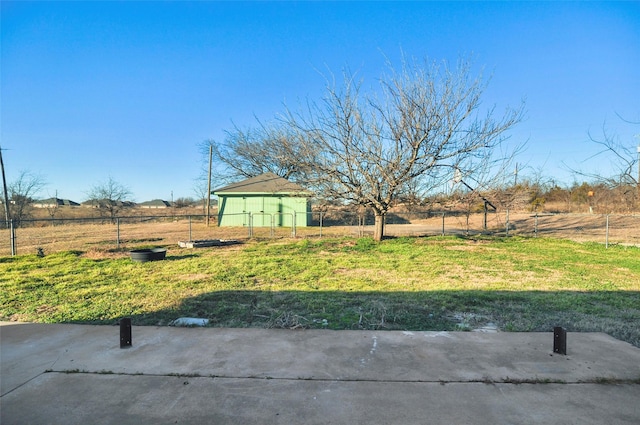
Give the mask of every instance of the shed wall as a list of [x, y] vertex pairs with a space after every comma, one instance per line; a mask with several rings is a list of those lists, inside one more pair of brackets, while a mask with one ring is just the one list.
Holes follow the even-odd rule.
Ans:
[[270, 227], [273, 219], [273, 224], [278, 227], [291, 227], [293, 223], [293, 217], [295, 213], [296, 226], [306, 227], [310, 219], [307, 213], [310, 209], [307, 198], [298, 197], [276, 196], [223, 195], [221, 193], [219, 203], [218, 222], [220, 226], [249, 226], [249, 212], [252, 216], [254, 227]]

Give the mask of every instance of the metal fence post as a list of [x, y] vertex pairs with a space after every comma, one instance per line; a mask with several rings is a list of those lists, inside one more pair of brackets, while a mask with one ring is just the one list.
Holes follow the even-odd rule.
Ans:
[[274, 225], [275, 227], [275, 218], [274, 214], [269, 214], [270, 218], [270, 237], [273, 238], [274, 238], [275, 232]]
[[296, 212], [293, 212], [292, 217], [292, 237], [296, 238], [296, 216], [297, 216]]
[[507, 209], [506, 212], [506, 236], [509, 236], [509, 226], [510, 228], [509, 219], [509, 209]]
[[[189, 241], [192, 241], [192, 220], [191, 215], [188, 216], [189, 230]], [[207, 220], [208, 222], [208, 219]]]
[[442, 235], [444, 238], [445, 234], [445, 214], [443, 211], [442, 216]]
[[608, 250], [609, 242], [609, 215], [606, 215], [606, 237], [605, 246]]
[[13, 256], [17, 255], [16, 244], [16, 239], [14, 221], [13, 219], [10, 219], [10, 235], [11, 255]]
[[120, 217], [116, 218], [117, 232], [116, 248], [119, 249], [120, 247]]
[[538, 237], [538, 213], [536, 212], [535, 216], [534, 231], [535, 237]]

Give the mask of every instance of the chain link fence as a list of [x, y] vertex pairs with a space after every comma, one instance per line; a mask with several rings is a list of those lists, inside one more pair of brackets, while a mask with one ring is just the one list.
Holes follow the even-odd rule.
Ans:
[[[113, 219], [91, 218], [22, 220], [20, 227], [0, 229], [0, 256], [27, 254], [41, 254], [69, 250], [88, 252], [114, 253], [147, 246], [176, 246], [182, 241], [235, 240], [290, 238], [355, 237], [373, 236], [374, 230], [374, 214], [349, 211], [323, 211], [280, 218], [280, 214], [244, 214], [244, 225], [235, 227], [218, 227], [214, 216], [208, 226], [204, 215], [118, 217]], [[470, 236], [482, 234], [500, 236], [554, 237], [586, 242], [640, 246], [640, 215], [556, 214], [514, 213], [506, 211], [473, 214], [451, 211], [408, 212], [388, 213], [385, 223], [385, 236]]]
[[67, 218], [23, 220], [17, 228], [11, 226], [0, 230], [0, 256], [23, 254], [39, 254], [69, 250], [117, 252], [142, 246], [167, 244], [169, 240], [183, 241], [210, 238], [210, 230], [216, 225], [215, 220], [211, 219], [211, 226], [206, 226], [206, 215], [190, 215], [188, 216], [139, 216], [108, 218]]

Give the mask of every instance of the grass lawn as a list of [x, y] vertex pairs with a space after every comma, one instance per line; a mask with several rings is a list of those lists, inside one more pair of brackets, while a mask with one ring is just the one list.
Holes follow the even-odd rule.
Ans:
[[222, 248], [191, 250], [170, 246], [165, 262], [133, 263], [125, 253], [101, 256], [75, 251], [52, 254], [41, 258], [34, 255], [0, 258], [0, 319], [39, 322], [113, 324], [123, 317], [132, 317], [134, 325], [164, 325], [182, 316], [209, 318], [212, 326], [353, 329], [468, 330], [492, 323], [506, 331], [550, 331], [553, 326], [564, 326], [570, 331], [602, 331], [640, 347], [640, 248], [611, 246], [554, 239], [429, 237], [388, 239], [378, 244], [367, 238], [355, 239], [350, 238], [256, 242]]

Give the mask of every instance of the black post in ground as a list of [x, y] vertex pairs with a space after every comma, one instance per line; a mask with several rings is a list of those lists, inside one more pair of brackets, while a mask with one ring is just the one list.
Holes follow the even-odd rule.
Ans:
[[120, 348], [127, 348], [132, 346], [132, 335], [131, 318], [124, 318], [120, 320]]
[[566, 346], [566, 337], [567, 331], [562, 327], [554, 327], [554, 341], [553, 352], [556, 353], [566, 355], [567, 351]]

